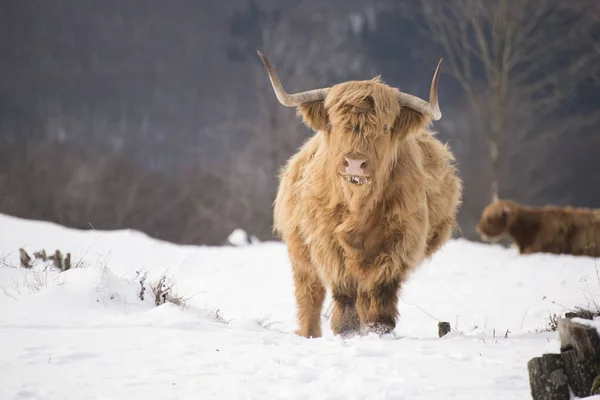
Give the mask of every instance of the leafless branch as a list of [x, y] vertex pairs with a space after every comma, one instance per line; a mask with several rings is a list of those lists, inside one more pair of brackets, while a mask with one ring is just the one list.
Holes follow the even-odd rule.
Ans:
[[[562, 3], [550, 0], [523, 0], [518, 2], [503, 0], [483, 2], [476, 0], [417, 0], [419, 7], [409, 10], [421, 23], [421, 32], [442, 50], [448, 62], [449, 70], [464, 92], [467, 104], [471, 111], [472, 131], [482, 135], [488, 143], [489, 150], [491, 197], [497, 197], [501, 172], [509, 170], [502, 165], [510, 163], [519, 155], [535, 150], [538, 154], [548, 149], [565, 132], [589, 127], [591, 121], [598, 121], [598, 112], [565, 114], [564, 109], [570, 105], [578, 90], [590, 80], [598, 70], [598, 57], [590, 51], [587, 42], [593, 27], [598, 28], [600, 19], [589, 17], [594, 11], [600, 15], [598, 2], [588, 2], [585, 7], [581, 4]], [[548, 118], [556, 118], [557, 114], [561, 114], [552, 130], [540, 130]]]

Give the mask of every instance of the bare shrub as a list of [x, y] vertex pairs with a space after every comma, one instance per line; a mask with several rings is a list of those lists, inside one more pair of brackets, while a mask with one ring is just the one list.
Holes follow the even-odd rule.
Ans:
[[141, 274], [141, 272], [140, 271], [136, 271], [136, 278], [137, 278], [140, 285], [140, 291], [138, 296], [140, 300], [144, 301], [146, 289], [145, 284], [147, 277], [147, 273]]
[[150, 282], [147, 288], [147, 279], [148, 275], [147, 271], [136, 271], [135, 278], [140, 285], [140, 290], [138, 296], [142, 301], [145, 299], [147, 289], [149, 288], [153, 295], [156, 307], [166, 303], [171, 303], [179, 307], [185, 307], [189, 299], [174, 292], [173, 288], [175, 281], [167, 277], [165, 272], [156, 282]]
[[230, 320], [225, 319], [223, 314], [221, 310], [219, 309], [218, 309], [214, 311], [209, 314], [218, 322], [226, 324], [228, 324], [233, 320], [229, 319]]
[[544, 331], [549, 332], [553, 332], [557, 331], [558, 327], [558, 320], [560, 317], [558, 314], [554, 313], [550, 314], [549, 315], [549, 319], [547, 323], [547, 325]]

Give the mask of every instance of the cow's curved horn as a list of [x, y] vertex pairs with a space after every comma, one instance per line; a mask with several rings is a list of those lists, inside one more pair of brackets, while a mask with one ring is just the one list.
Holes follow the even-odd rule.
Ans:
[[434, 74], [430, 89], [430, 98], [428, 102], [416, 96], [405, 93], [400, 93], [399, 98], [400, 104], [413, 109], [424, 114], [428, 114], [432, 116], [435, 121], [441, 119], [442, 115], [439, 105], [438, 98], [438, 83], [441, 66], [443, 59], [440, 60]]
[[264, 55], [258, 49], [257, 52], [261, 59], [266, 69], [268, 74], [277, 98], [281, 104], [287, 107], [295, 107], [300, 105], [306, 103], [324, 100], [330, 88], [324, 88], [307, 91], [294, 94], [288, 94], [281, 83], [275, 70]]

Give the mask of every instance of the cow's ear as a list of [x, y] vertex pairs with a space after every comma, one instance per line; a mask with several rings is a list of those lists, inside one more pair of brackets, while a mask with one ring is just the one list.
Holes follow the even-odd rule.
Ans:
[[422, 113], [407, 107], [402, 107], [395, 120], [391, 130], [392, 135], [396, 136], [402, 139], [411, 135], [423, 129], [427, 123], [427, 118]]
[[327, 126], [329, 122], [327, 113], [325, 109], [323, 101], [316, 101], [314, 102], [306, 103], [298, 106], [297, 111], [297, 115], [301, 116], [305, 124], [309, 127], [315, 131], [325, 131]]

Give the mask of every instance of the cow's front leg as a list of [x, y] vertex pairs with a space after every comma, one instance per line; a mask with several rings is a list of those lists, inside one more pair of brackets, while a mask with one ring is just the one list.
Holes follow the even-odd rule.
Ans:
[[288, 252], [291, 260], [297, 309], [297, 314], [299, 329], [294, 333], [309, 338], [314, 338], [321, 337], [322, 333], [321, 324], [321, 314], [322, 308], [326, 294], [326, 290], [319, 277], [314, 266], [308, 256], [308, 251], [297, 236], [292, 236], [288, 241]]
[[392, 280], [376, 284], [372, 286], [368, 287], [359, 288], [357, 302], [358, 315], [366, 333], [373, 332], [381, 335], [392, 332], [395, 328], [397, 319], [399, 314], [398, 309], [398, 302], [400, 283], [400, 279], [392, 279]]
[[316, 273], [312, 273], [307, 265], [294, 265], [294, 269], [293, 273], [295, 288], [295, 294], [297, 305], [297, 314], [299, 329], [294, 333], [307, 338], [314, 338], [321, 337], [322, 333], [321, 328], [321, 312], [326, 292], [324, 287], [316, 275]]
[[335, 335], [340, 335], [345, 336], [360, 331], [360, 321], [356, 310], [357, 294], [356, 285], [337, 285], [333, 287], [332, 294], [334, 305], [331, 324], [332, 329]]

